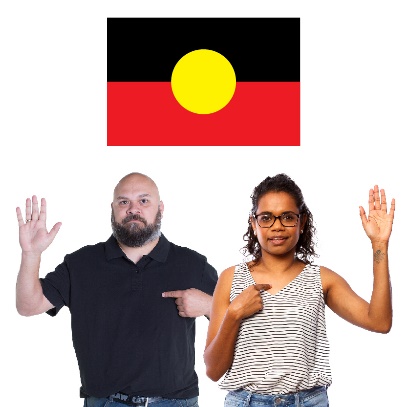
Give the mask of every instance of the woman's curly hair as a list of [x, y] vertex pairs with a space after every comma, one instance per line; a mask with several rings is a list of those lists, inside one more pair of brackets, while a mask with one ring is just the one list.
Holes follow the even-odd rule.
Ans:
[[299, 209], [299, 213], [306, 216], [306, 221], [296, 246], [296, 257], [307, 264], [311, 264], [314, 257], [318, 257], [314, 248], [316, 242], [315, 237], [316, 230], [313, 224], [313, 218], [312, 214], [305, 203], [301, 190], [293, 180], [285, 174], [281, 173], [272, 177], [268, 177], [262, 181], [259, 185], [255, 187], [251, 196], [252, 202], [252, 207], [248, 222], [248, 227], [247, 231], [243, 236], [243, 240], [248, 243], [242, 248], [242, 252], [246, 255], [252, 255], [255, 264], [261, 259], [261, 248], [257, 238], [254, 234], [251, 224], [252, 216], [256, 214], [260, 199], [266, 194], [270, 192], [284, 192], [290, 194]]

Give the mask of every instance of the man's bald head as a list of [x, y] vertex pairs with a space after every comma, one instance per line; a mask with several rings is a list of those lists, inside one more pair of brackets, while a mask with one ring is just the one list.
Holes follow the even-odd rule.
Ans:
[[133, 172], [126, 175], [119, 181], [114, 190], [113, 202], [120, 193], [120, 189], [139, 188], [145, 188], [160, 201], [160, 197], [158, 188], [155, 182], [151, 178], [144, 174], [137, 172]]

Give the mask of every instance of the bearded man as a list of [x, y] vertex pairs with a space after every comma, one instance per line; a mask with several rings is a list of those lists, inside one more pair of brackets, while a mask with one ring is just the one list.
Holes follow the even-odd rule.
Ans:
[[217, 279], [217, 272], [202, 255], [190, 249], [170, 243], [161, 232], [161, 221], [164, 209], [157, 186], [152, 179], [142, 173], [131, 173], [121, 179], [114, 190], [111, 219], [113, 234], [106, 242], [84, 247], [64, 257], [64, 261], [43, 278], [39, 278], [41, 254], [52, 242], [61, 226], [59, 222], [48, 232], [46, 226], [46, 201], [42, 198], [40, 209], [36, 195], [26, 201], [26, 221], [17, 207], [17, 215], [22, 256], [16, 291], [17, 309], [21, 315], [30, 316], [45, 312], [54, 317], [63, 306], [67, 306], [71, 314], [72, 337], [80, 371], [81, 383], [80, 395], [84, 398], [84, 407], [118, 407], [123, 405], [168, 407], [183, 406], [198, 406], [198, 378], [195, 371], [195, 318], [204, 315], [209, 316], [213, 292]]

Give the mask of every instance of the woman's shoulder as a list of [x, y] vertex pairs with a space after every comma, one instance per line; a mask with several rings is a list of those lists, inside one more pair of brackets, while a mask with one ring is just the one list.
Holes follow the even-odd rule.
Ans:
[[325, 292], [327, 290], [336, 284], [345, 282], [345, 280], [339, 274], [325, 266], [320, 266], [320, 269], [321, 281]]
[[222, 271], [219, 277], [219, 280], [221, 280], [224, 282], [228, 282], [232, 283], [234, 277], [236, 272], [249, 270], [248, 269], [249, 267], [249, 263], [245, 263], [243, 262], [236, 265], [231, 266], [226, 269]]
[[334, 271], [327, 267], [320, 265], [322, 266], [319, 266], [320, 271], [321, 275], [321, 277], [332, 278], [336, 278], [334, 277], [339, 275], [338, 274], [334, 272]]

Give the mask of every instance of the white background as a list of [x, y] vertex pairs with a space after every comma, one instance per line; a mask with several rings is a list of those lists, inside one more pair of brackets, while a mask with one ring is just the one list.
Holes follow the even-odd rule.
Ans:
[[[28, 318], [20, 317], [15, 310], [15, 284], [20, 258], [15, 206], [24, 206], [25, 198], [34, 194], [47, 198], [49, 227], [61, 220], [63, 225], [55, 241], [42, 257], [41, 277], [61, 262], [64, 255], [86, 245], [106, 240], [110, 234], [110, 203], [114, 186], [123, 175], [133, 171], [144, 172], [156, 180], [165, 204], [163, 232], [173, 242], [190, 247], [206, 255], [210, 263], [220, 271], [240, 261], [252, 188], [267, 176], [284, 171], [298, 183], [315, 218], [318, 234], [319, 263], [339, 272], [362, 297], [369, 299], [372, 285], [370, 244], [360, 224], [358, 205], [367, 205], [368, 191], [375, 183], [386, 189], [389, 198], [395, 197], [397, 210], [389, 251], [393, 290], [394, 320], [392, 331], [385, 335], [368, 332], [347, 323], [327, 309], [327, 325], [334, 382], [328, 391], [332, 407], [398, 405], [406, 387], [402, 371], [406, 361], [405, 239], [401, 232], [406, 229], [405, 145], [406, 131], [406, 50], [407, 28], [401, 1], [292, 1], [288, 2], [194, 1], [133, 1], [109, 2], [75, 1], [26, 1], [2, 2], [0, 13], [1, 64], [0, 119], [1, 210], [3, 226], [1, 240], [2, 259], [1, 336], [1, 405], [57, 406], [81, 406], [79, 373], [71, 339], [69, 310], [65, 309], [55, 319], [45, 315]], [[106, 17], [206, 16], [301, 17], [301, 147], [106, 147]], [[202, 318], [197, 321], [196, 368], [200, 378], [200, 407], [222, 406], [225, 393], [206, 377], [202, 358], [208, 321]]]

